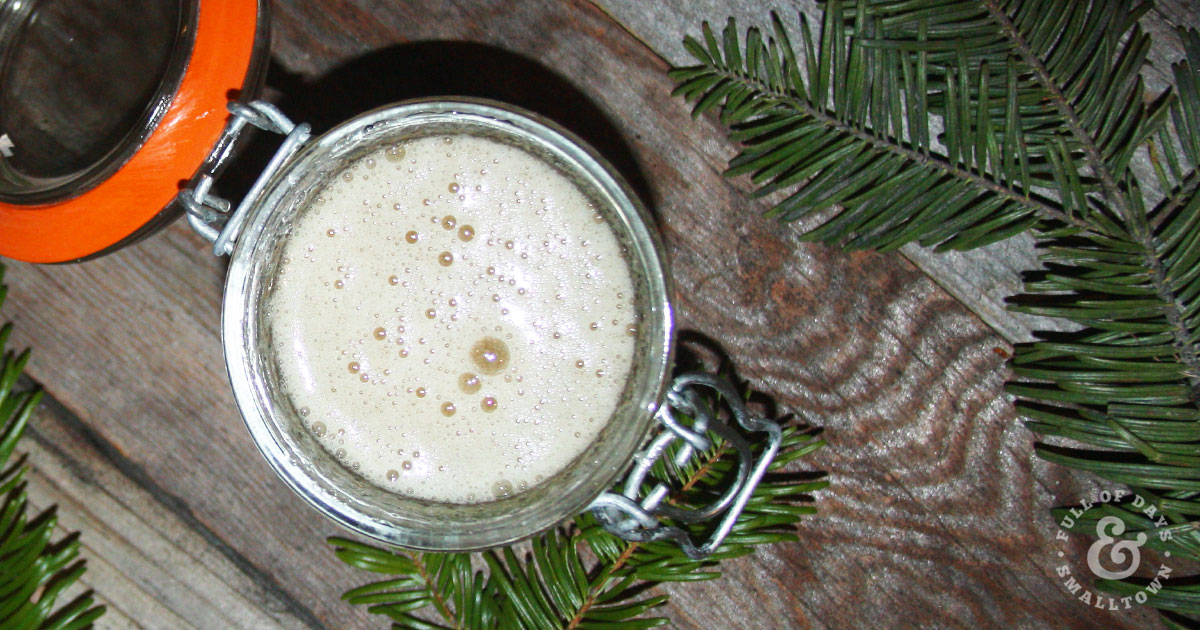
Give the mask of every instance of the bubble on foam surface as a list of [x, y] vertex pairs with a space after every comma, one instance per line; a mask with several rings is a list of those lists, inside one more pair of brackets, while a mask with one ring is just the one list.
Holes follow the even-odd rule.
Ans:
[[459, 388], [463, 393], [472, 394], [480, 391], [482, 384], [480, 377], [470, 372], [465, 372], [459, 376]]
[[478, 340], [471, 346], [470, 355], [472, 363], [482, 372], [487, 375], [495, 375], [501, 373], [508, 365], [511, 357], [511, 353], [506, 343], [494, 337], [486, 336]]
[[289, 260], [265, 306], [284, 386], [295, 408], [309, 412], [311, 434], [356, 473], [384, 488], [410, 496], [450, 502], [470, 502], [508, 497], [551, 477], [587, 448], [613, 411], [631, 365], [636, 325], [632, 283], [619, 246], [602, 216], [576, 187], [552, 168], [519, 149], [480, 137], [426, 137], [388, 147], [335, 174], [298, 218], [281, 256]]

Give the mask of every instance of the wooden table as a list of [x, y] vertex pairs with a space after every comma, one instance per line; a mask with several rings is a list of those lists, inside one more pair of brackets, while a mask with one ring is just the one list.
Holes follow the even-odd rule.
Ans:
[[[680, 324], [690, 339], [717, 343], [754, 388], [822, 428], [830, 446], [802, 464], [831, 473], [832, 487], [816, 496], [821, 513], [800, 525], [800, 544], [773, 547], [726, 565], [720, 581], [669, 587], [667, 614], [678, 628], [1097, 628], [1158, 627], [1151, 611], [1100, 611], [1072, 599], [1053, 572], [1061, 549], [1076, 575], [1082, 573], [1088, 539], [1058, 545], [1048, 509], [1095, 493], [1093, 480], [1033, 459], [1032, 440], [1002, 392], [1010, 343], [1027, 334], [1030, 323], [1004, 314], [999, 298], [1013, 292], [1029, 251], [1021, 242], [963, 259], [936, 258], [912, 247], [902, 254], [850, 253], [798, 242], [798, 230], [760, 217], [764, 205], [747, 199], [748, 182], [719, 175], [734, 150], [712, 116], [692, 121], [687, 104], [669, 96], [668, 60], [683, 60], [679, 40], [705, 17], [721, 24], [730, 10], [749, 22], [766, 23], [769, 9], [756, 3], [553, 0], [488, 1], [280, 0], [273, 6], [271, 92], [286, 112], [321, 129], [370, 107], [409, 97], [454, 93], [500, 98], [542, 112], [592, 141], [625, 173], [652, 209], [668, 246]], [[58, 504], [62, 527], [81, 531], [89, 586], [110, 606], [99, 628], [383, 628], [386, 623], [340, 601], [339, 594], [369, 577], [337, 562], [323, 538], [340, 532], [282, 485], [252, 445], [228, 390], [217, 325], [225, 263], [181, 222], [135, 246], [87, 264], [60, 266], [9, 265], [10, 294], [3, 314], [16, 323], [15, 346], [35, 349], [27, 374], [49, 393], [23, 444], [33, 467], [31, 490], [36, 507]], [[1176, 0], [1146, 18], [1159, 40], [1148, 75], [1160, 77], [1173, 52], [1169, 24], [1195, 22], [1194, 2]]]

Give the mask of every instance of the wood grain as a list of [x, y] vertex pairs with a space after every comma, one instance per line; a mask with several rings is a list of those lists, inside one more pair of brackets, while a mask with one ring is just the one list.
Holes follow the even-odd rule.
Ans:
[[[686, 104], [672, 98], [656, 38], [675, 41], [696, 22], [679, 4], [603, 2], [603, 8], [581, 0], [474, 1], [280, 0], [274, 5], [271, 84], [286, 112], [321, 129], [370, 107], [409, 97], [454, 93], [502, 98], [548, 115], [593, 143], [627, 176], [652, 209], [668, 246], [677, 311], [690, 343], [719, 346], [750, 385], [823, 430], [831, 445], [803, 466], [830, 471], [833, 486], [817, 496], [821, 514], [801, 525], [801, 544], [778, 546], [730, 563], [720, 582], [670, 586], [672, 625], [681, 628], [1096, 628], [1148, 628], [1157, 622], [1147, 610], [1101, 611], [1071, 599], [1053, 573], [1063, 561], [1079, 574], [1087, 543], [1080, 537], [1061, 549], [1046, 510], [1096, 492], [1095, 483], [1033, 459], [1031, 439], [1002, 393], [1008, 343], [920, 268], [899, 255], [847, 254], [798, 241], [795, 231], [759, 217], [764, 207], [746, 198], [746, 184], [719, 175], [733, 148], [712, 118], [691, 119]], [[278, 482], [249, 439], [228, 390], [217, 329], [224, 261], [210, 257], [205, 244], [180, 223], [137, 245], [86, 265], [54, 266], [10, 265], [7, 313], [16, 323], [15, 343], [36, 348], [28, 371], [62, 406], [37, 420], [28, 450], [43, 482], [36, 491], [40, 506], [57, 501], [96, 559], [93, 586], [118, 609], [117, 624], [213, 627], [198, 611], [204, 604], [237, 600], [244, 608], [222, 610], [224, 627], [255, 627], [259, 618], [287, 627], [382, 628], [387, 624], [339, 601], [339, 593], [370, 578], [339, 565], [322, 540], [338, 531]], [[169, 578], [179, 581], [169, 593], [152, 590]], [[697, 4], [720, 20], [725, 6]], [[178, 571], [155, 566], [167, 557], [181, 563]]]
[[258, 583], [260, 576], [238, 564], [240, 554], [224, 546], [194, 521], [167, 506], [161, 496], [155, 496], [153, 483], [140, 482], [134, 465], [116, 453], [97, 447], [88, 428], [52, 401], [38, 408], [22, 447], [34, 464], [29, 477], [30, 506], [35, 512], [56, 504], [61, 529], [84, 532], [81, 554], [90, 567], [75, 591], [96, 590], [109, 610], [99, 628], [141, 627], [170, 629], [257, 628], [274, 630], [307, 628], [308, 624], [289, 610], [290, 604], [265, 584]]

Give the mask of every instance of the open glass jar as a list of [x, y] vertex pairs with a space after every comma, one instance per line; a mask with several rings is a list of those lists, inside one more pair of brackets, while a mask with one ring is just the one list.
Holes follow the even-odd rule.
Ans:
[[[603, 160], [566, 131], [535, 115], [496, 103], [462, 99], [408, 102], [366, 113], [339, 126], [302, 147], [242, 210], [247, 216], [232, 250], [223, 306], [222, 337], [236, 400], [255, 441], [275, 470], [296, 491], [320, 511], [358, 531], [392, 544], [425, 549], [472, 549], [508, 543], [547, 528], [578, 513], [616, 480], [640, 445], [664, 393], [673, 339], [673, 328], [660, 245], [641, 206]], [[284, 241], [313, 197], [355, 161], [420, 136], [449, 136], [461, 134], [497, 138], [554, 164], [592, 198], [628, 254], [640, 318], [635, 345], [634, 365], [614, 414], [591, 446], [558, 475], [511, 497], [479, 503], [441, 503], [406, 497], [368, 482], [319, 444], [281, 385], [277, 361], [268, 343], [270, 332], [264, 310], [280, 269]]]
[[[235, 398], [253, 440], [280, 477], [317, 510], [346, 527], [386, 543], [429, 550], [467, 550], [502, 545], [533, 535], [589, 508], [606, 529], [631, 540], [673, 539], [696, 558], [716, 549], [776, 453], [780, 439], [779, 426], [749, 414], [728, 382], [705, 374], [682, 374], [669, 383], [674, 339], [665, 258], [645, 209], [612, 167], [582, 141], [545, 118], [501, 103], [457, 98], [427, 99], [396, 104], [359, 115], [315, 139], [269, 104], [250, 100], [261, 78], [263, 6], [234, 0], [184, 0], [177, 11], [160, 19], [175, 24], [179, 35], [162, 49], [159, 73], [117, 112], [98, 112], [108, 130], [98, 135], [71, 129], [67, 115], [40, 137], [27, 131], [24, 117], [0, 113], [0, 254], [37, 262], [79, 261], [120, 247], [164, 224], [184, 208], [195, 231], [213, 241], [215, 255], [231, 255], [220, 322], [225, 356]], [[284, 265], [282, 247], [315, 194], [352, 162], [388, 146], [431, 134], [463, 134], [492, 138], [526, 152], [570, 179], [586, 195], [621, 247], [632, 280], [637, 321], [630, 368], [613, 411], [595, 437], [563, 469], [525, 491], [480, 502], [441, 502], [405, 496], [370, 482], [322, 446], [281, 383], [281, 357], [272, 347], [265, 309]], [[712, 504], [691, 509], [667, 504], [668, 485], [649, 479], [652, 462], [669, 454], [680, 463], [709, 446], [715, 433], [741, 456], [735, 479]], [[6, 86], [27, 84], [9, 77], [42, 79], [13, 53], [46, 23], [52, 0], [28, 3], [0, 0], [0, 75], [6, 87], [0, 103], [28, 104], [32, 96]], [[215, 195], [213, 187], [248, 125], [285, 135], [281, 147], [237, 207]], [[731, 421], [768, 437], [756, 456], [747, 441], [696, 394], [698, 388], [716, 389]], [[659, 515], [680, 523], [719, 519], [706, 543], [696, 545], [681, 527], [661, 524]], [[78, 147], [63, 164], [37, 162], [60, 145]], [[116, 12], [115, 3], [90, 0], [98, 12]], [[242, 94], [224, 116], [225, 101], [231, 88]], [[222, 19], [241, 25], [220, 39]], [[605, 491], [628, 470], [622, 492]], [[651, 437], [656, 420], [664, 429]]]

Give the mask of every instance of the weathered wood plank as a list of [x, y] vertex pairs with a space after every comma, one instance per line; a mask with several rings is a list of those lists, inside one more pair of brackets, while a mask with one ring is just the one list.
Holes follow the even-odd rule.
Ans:
[[[189, 521], [188, 526], [239, 552], [261, 590], [276, 591], [282, 607], [311, 626], [323, 625], [312, 609], [325, 610], [325, 619], [354, 618], [360, 611], [329, 612], [339, 606], [340, 589], [330, 581], [352, 574], [335, 559], [322, 540], [335, 530], [311, 516], [304, 504], [280, 484], [248, 438], [231, 399], [220, 350], [216, 321], [224, 262], [206, 255], [202, 241], [181, 224], [140, 245], [91, 264], [51, 267], [12, 265], [12, 297], [8, 307], [17, 328], [16, 342], [37, 348], [28, 371], [93, 431], [104, 446], [130, 463], [129, 473]], [[297, 570], [286, 590], [275, 583], [283, 565]]]
[[30, 506], [35, 512], [56, 504], [60, 529], [81, 532], [82, 555], [90, 565], [82, 584], [90, 588], [113, 610], [112, 619], [104, 618], [113, 627], [176, 628], [227, 628], [298, 629], [310, 627], [304, 620], [290, 613], [286, 602], [235, 563], [214, 541], [197, 530], [195, 524], [181, 518], [150, 491], [120, 469], [126, 462], [113, 462], [96, 444], [88, 431], [51, 401], [37, 410], [21, 448], [28, 452]]
[[[683, 325], [720, 341], [743, 374], [772, 394], [784, 407], [804, 411], [831, 429], [832, 448], [822, 455], [823, 466], [836, 471], [838, 490], [821, 501], [826, 516], [801, 531], [817, 540], [814, 551], [771, 550], [737, 568], [720, 584], [677, 586], [673, 617], [681, 627], [713, 627], [748, 614], [747, 627], [853, 627], [870, 618], [884, 625], [1006, 625], [1032, 627], [1051, 624], [1135, 626], [1148, 616], [1117, 616], [1080, 609], [1053, 580], [1055, 529], [1044, 508], [1085, 492], [1071, 477], [1031, 461], [1031, 436], [1020, 427], [1000, 391], [1004, 362], [993, 349], [1007, 348], [921, 274], [890, 257], [871, 254], [845, 256], [794, 241], [794, 233], [757, 218], [739, 183], [720, 182], [719, 172], [731, 150], [712, 121], [688, 122], [684, 105], [665, 98], [671, 86], [637, 50], [611, 55], [619, 34], [590, 20], [574, 26], [592, 36], [590, 53], [568, 49], [554, 19], [545, 18], [541, 41], [505, 32], [513, 16], [533, 10], [509, 7], [491, 11], [488, 31], [480, 33], [472, 15], [443, 9], [401, 32], [416, 40], [475, 38], [533, 58], [570, 78], [614, 124], [635, 157], [670, 250]], [[589, 123], [561, 115], [561, 106], [537, 86], [548, 79], [486, 79], [495, 68], [482, 57], [474, 69], [461, 58], [438, 59], [436, 47], [428, 47], [420, 69], [409, 68], [402, 53], [392, 59], [405, 69], [394, 86], [378, 80], [368, 83], [380, 99], [429, 94], [429, 88], [519, 99], [570, 126]], [[347, 84], [329, 76], [330, 68], [348, 69], [303, 55], [319, 40], [305, 24], [290, 27], [291, 47], [276, 39], [281, 63], [301, 76], [323, 76], [318, 85], [336, 93]], [[375, 13], [387, 25], [416, 17], [392, 8]], [[762, 582], [786, 585], [771, 597], [771, 614], [763, 611]], [[378, 43], [347, 42], [341, 53], [347, 58]], [[638, 8], [657, 21], [660, 3], [641, 3]], [[897, 578], [862, 581], [873, 568]], [[915, 594], [899, 575], [921, 585]], [[349, 69], [388, 67], [369, 62]], [[655, 27], [666, 32], [669, 16]]]
[[[479, 1], [281, 0], [275, 4], [272, 77], [286, 112], [322, 126], [399, 98], [452, 93], [490, 96], [530, 107], [559, 121], [598, 146], [629, 178], [653, 209], [667, 244], [681, 326], [718, 342], [751, 385], [825, 429], [831, 444], [808, 465], [832, 471], [834, 487], [818, 496], [822, 514], [800, 528], [804, 544], [776, 547], [731, 564], [720, 582], [673, 586], [669, 614], [678, 627], [831, 628], [860, 627], [1147, 627], [1148, 612], [1100, 612], [1072, 600], [1056, 581], [1057, 550], [1046, 509], [1094, 490], [1087, 481], [1032, 460], [1030, 434], [1019, 425], [1001, 391], [1008, 345], [916, 267], [895, 256], [844, 253], [796, 241], [795, 232], [760, 218], [762, 206], [746, 199], [744, 182], [726, 181], [719, 175], [732, 149], [712, 119], [691, 120], [684, 104], [672, 98], [662, 59], [592, 5], [581, 1], [531, 0], [515, 4]], [[386, 624], [338, 600], [339, 593], [370, 578], [339, 565], [321, 539], [338, 531], [285, 489], [258, 454], [234, 409], [220, 352], [217, 323], [224, 263], [207, 255], [205, 245], [180, 223], [141, 244], [84, 265], [49, 267], [12, 264], [7, 312], [17, 323], [15, 342], [36, 348], [29, 371], [135, 479], [192, 532], [173, 539], [149, 511], [141, 524], [204, 559], [210, 551], [178, 542], [196, 540], [236, 552], [236, 567], [277, 600], [276, 620], [290, 616], [314, 627], [377, 628]], [[157, 574], [114, 553], [106, 561], [136, 585]], [[116, 606], [133, 623], [150, 625], [154, 613], [133, 594]], [[45, 494], [70, 481], [74, 472], [47, 468]], [[694, 20], [662, 16], [673, 42]], [[127, 482], [105, 478], [96, 490], [120, 496]], [[1077, 574], [1087, 545], [1079, 539], [1067, 559]], [[648, 16], [661, 15], [663, 4], [641, 3]], [[79, 519], [88, 545], [88, 528], [103, 526]], [[669, 32], [670, 19], [687, 24]]]

